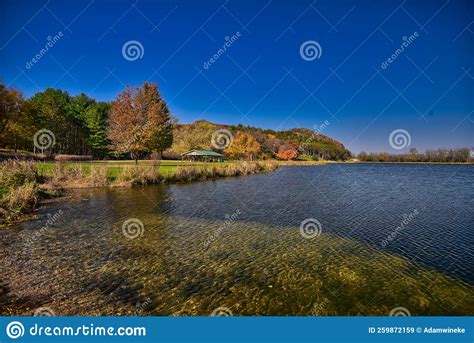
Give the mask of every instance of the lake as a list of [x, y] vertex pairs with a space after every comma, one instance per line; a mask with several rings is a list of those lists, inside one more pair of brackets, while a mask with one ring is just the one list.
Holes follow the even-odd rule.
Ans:
[[15, 225], [0, 232], [2, 276], [0, 283], [0, 313], [5, 314], [32, 314], [35, 309], [45, 307], [57, 315], [209, 315], [215, 311], [236, 315], [388, 315], [393, 308], [402, 307], [414, 315], [474, 315], [474, 263], [474, 165], [386, 164], [329, 164], [324, 166], [282, 167], [273, 173], [186, 184], [153, 186], [129, 189], [99, 189], [75, 191], [68, 197], [57, 199], [42, 207], [36, 220]]

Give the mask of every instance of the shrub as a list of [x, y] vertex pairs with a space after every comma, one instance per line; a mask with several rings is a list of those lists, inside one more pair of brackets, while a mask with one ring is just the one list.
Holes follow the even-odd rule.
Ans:
[[312, 156], [310, 155], [304, 155], [306, 154], [298, 156], [297, 160], [302, 161], [312, 161], [314, 160]]

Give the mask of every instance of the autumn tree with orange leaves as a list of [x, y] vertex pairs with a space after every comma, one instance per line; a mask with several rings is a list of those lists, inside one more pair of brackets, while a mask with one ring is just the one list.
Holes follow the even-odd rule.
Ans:
[[298, 157], [298, 151], [294, 145], [290, 144], [287, 143], [279, 147], [279, 149], [277, 155], [278, 158], [284, 160], [290, 160], [294, 159]]
[[166, 149], [170, 147], [173, 141], [173, 129], [174, 119], [168, 109], [166, 102], [161, 96], [156, 83], [145, 83], [140, 87], [132, 88], [128, 86], [112, 103], [112, 110], [109, 119], [108, 139], [110, 140], [112, 149], [120, 153], [129, 153], [136, 162], [140, 156], [155, 151], [160, 154]]

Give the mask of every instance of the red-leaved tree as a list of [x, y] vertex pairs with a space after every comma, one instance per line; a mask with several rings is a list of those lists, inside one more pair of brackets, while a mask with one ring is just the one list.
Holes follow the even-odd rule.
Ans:
[[278, 158], [284, 160], [290, 160], [294, 159], [298, 157], [298, 151], [295, 147], [294, 145], [288, 143], [281, 146], [280, 145], [277, 155]]

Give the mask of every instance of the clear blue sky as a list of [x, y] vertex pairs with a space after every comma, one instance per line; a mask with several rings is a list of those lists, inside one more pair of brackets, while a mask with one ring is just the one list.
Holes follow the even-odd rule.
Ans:
[[[474, 2], [469, 0], [352, 1], [348, 0], [306, 1], [126, 1], [97, 0], [71, 1], [45, 1], [0, 0], [0, 79], [30, 96], [48, 87], [63, 88], [73, 95], [82, 92], [99, 100], [113, 100], [126, 84], [136, 85], [146, 81], [157, 82], [173, 113], [183, 123], [204, 119], [219, 123], [250, 125], [276, 129], [314, 126], [329, 122], [323, 133], [340, 140], [355, 153], [362, 150], [396, 152], [389, 146], [388, 135], [395, 129], [406, 129], [411, 135], [411, 146], [423, 150], [428, 148], [474, 146], [474, 13]], [[123, 57], [122, 46], [131, 39], [140, 42], [144, 49], [143, 57], [131, 62]], [[300, 54], [300, 45], [310, 40], [319, 42], [322, 55], [313, 61], [305, 61]], [[203, 66], [236, 31], [241, 35], [207, 70]], [[59, 31], [64, 35], [28, 70], [26, 65]], [[381, 66], [414, 31], [419, 35], [384, 70]]]

